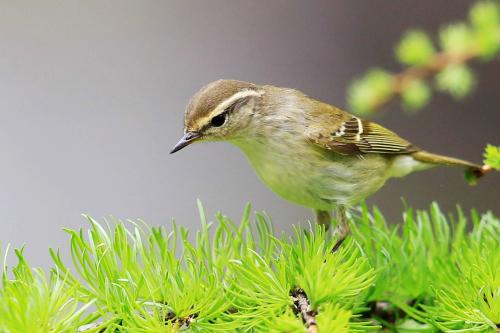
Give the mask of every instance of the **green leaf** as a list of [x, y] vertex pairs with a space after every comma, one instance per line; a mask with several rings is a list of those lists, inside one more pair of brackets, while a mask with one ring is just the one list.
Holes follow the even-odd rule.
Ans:
[[484, 156], [484, 162], [485, 164], [490, 166], [495, 169], [495, 170], [500, 171], [500, 146], [496, 146], [489, 144], [488, 144], [485, 149]]
[[487, 60], [493, 58], [500, 50], [500, 6], [494, 2], [486, 1], [484, 2], [480, 2], [473, 6], [469, 14], [470, 20], [474, 29], [474, 38], [482, 58]]
[[479, 54], [483, 60], [489, 60], [496, 56], [500, 50], [500, 34], [497, 33], [496, 30], [486, 30], [482, 31], [477, 31], [475, 38], [477, 45]]
[[475, 77], [472, 71], [467, 67], [463, 65], [450, 65], [440, 72], [436, 77], [437, 86], [439, 90], [448, 92], [454, 97], [458, 99], [462, 98], [468, 94], [471, 91], [475, 84]]
[[408, 65], [419, 65], [427, 63], [432, 57], [435, 53], [435, 50], [430, 39], [425, 32], [418, 30], [413, 30], [406, 33], [400, 42], [397, 46], [395, 52], [397, 59], [402, 63]]
[[440, 38], [441, 46], [445, 51], [453, 53], [466, 53], [471, 51], [471, 48], [474, 43], [473, 35], [469, 27], [466, 24], [461, 23], [457, 24], [450, 25], [440, 31]]
[[393, 77], [388, 73], [380, 69], [371, 69], [364, 77], [353, 82], [348, 92], [348, 103], [351, 111], [355, 113], [364, 115], [372, 113], [378, 105], [390, 97], [393, 92]]
[[402, 100], [404, 104], [408, 109], [413, 110], [421, 108], [425, 106], [429, 102], [431, 95], [431, 91], [427, 84], [420, 80], [414, 80], [408, 85], [402, 93]]
[[473, 5], [469, 13], [469, 18], [474, 28], [482, 30], [485, 29], [497, 28], [500, 24], [500, 7], [497, 2], [491, 1], [480, 1]]

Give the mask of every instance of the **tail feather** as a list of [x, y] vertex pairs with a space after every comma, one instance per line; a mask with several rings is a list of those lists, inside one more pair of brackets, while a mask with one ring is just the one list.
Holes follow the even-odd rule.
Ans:
[[475, 185], [479, 179], [487, 173], [493, 169], [487, 165], [481, 165], [460, 159], [436, 154], [431, 153], [424, 151], [418, 151], [412, 154], [412, 156], [414, 159], [424, 163], [447, 166], [456, 166], [465, 168], [465, 177], [467, 181], [470, 185]]

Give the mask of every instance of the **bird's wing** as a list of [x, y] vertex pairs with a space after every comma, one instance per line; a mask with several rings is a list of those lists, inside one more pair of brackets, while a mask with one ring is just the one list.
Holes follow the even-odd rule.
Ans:
[[[378, 154], [405, 154], [414, 152], [419, 150], [418, 148], [399, 136], [395, 133], [373, 122], [364, 120], [334, 108], [330, 115], [323, 110], [317, 119], [321, 119], [320, 122], [314, 123], [309, 127], [306, 133], [311, 142], [325, 149], [331, 150], [344, 155], [354, 155], [375, 153]], [[312, 114], [312, 118], [317, 118]]]

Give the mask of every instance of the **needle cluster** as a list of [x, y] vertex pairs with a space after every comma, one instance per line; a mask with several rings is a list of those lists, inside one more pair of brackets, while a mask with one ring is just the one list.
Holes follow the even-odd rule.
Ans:
[[4, 263], [0, 293], [0, 333], [43, 332], [388, 332], [478, 332], [497, 332], [500, 323], [500, 221], [490, 213], [480, 215], [473, 211], [468, 219], [459, 209], [457, 215], [446, 217], [434, 203], [427, 212], [406, 209], [400, 225], [388, 225], [378, 210], [362, 206], [353, 216], [353, 233], [336, 253], [329, 252], [336, 240], [320, 226], [296, 227], [293, 236], [275, 235], [269, 217], [260, 213], [252, 214], [248, 205], [240, 222], [236, 223], [219, 213], [214, 222], [208, 222], [200, 204], [201, 230], [194, 235], [174, 223], [171, 227], [149, 227], [144, 222], [98, 221], [88, 217], [89, 228], [80, 231], [66, 230], [71, 240], [70, 263], [58, 251], [50, 250], [55, 267], [48, 273], [30, 267], [24, 258], [22, 249], [15, 252], [19, 263], [11, 269]]

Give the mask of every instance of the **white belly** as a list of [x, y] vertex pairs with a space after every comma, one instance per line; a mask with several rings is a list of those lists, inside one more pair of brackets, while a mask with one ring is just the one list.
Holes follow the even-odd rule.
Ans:
[[388, 176], [386, 159], [377, 155], [368, 155], [362, 160], [356, 156], [345, 156], [333, 154], [326, 154], [314, 151], [305, 142], [304, 146], [286, 147], [281, 147], [276, 143], [257, 144], [253, 143], [249, 145], [237, 143], [247, 156], [251, 164], [262, 181], [276, 193], [285, 199], [298, 204], [315, 209], [329, 210], [339, 204], [348, 205], [355, 204], [376, 191], [383, 185]]

